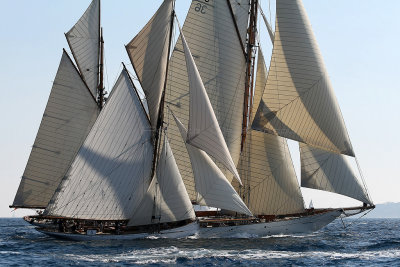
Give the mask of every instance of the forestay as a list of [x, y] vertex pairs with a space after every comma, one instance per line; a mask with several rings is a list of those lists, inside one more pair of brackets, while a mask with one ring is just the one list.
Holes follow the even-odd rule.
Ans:
[[[183, 26], [183, 32], [187, 41], [209, 97], [212, 106], [229, 150], [232, 156], [234, 163], [238, 163], [240, 149], [243, 109], [245, 76], [245, 60], [229, 8], [226, 1], [211, 1], [192, 1], [186, 20]], [[189, 83], [181, 38], [179, 37], [169, 63], [166, 96], [166, 103], [182, 121], [187, 126], [189, 115]], [[175, 157], [189, 195], [193, 201], [196, 197], [194, 186], [194, 182], [189, 157], [177, 127], [169, 115], [164, 118], [169, 123], [169, 135], [171, 147], [174, 152]], [[233, 176], [228, 172], [224, 172], [230, 181]], [[165, 115], [169, 111], [165, 110]]]
[[344, 195], [372, 205], [372, 201], [370, 199], [364, 186], [359, 181], [355, 173], [351, 167], [346, 156], [341, 155], [316, 148], [304, 144], [300, 144], [301, 168], [301, 186], [314, 189], [317, 189]]
[[[205, 152], [187, 143], [186, 142], [186, 147], [189, 154], [194, 175], [196, 192], [198, 193], [197, 202], [200, 205], [219, 208], [237, 212], [241, 214], [252, 216], [252, 214], [230, 183], [221, 171]], [[184, 140], [187, 135], [186, 130], [182, 123], [174, 116], [177, 125]]]
[[85, 12], [75, 25], [65, 34], [69, 45], [79, 69], [90, 90], [95, 98], [97, 95], [99, 67], [99, 60], [100, 38], [100, 0], [93, 0]]
[[138, 208], [130, 220], [127, 226], [145, 225], [168, 222], [172, 222], [195, 218], [194, 210], [184, 185], [167, 138], [165, 137], [163, 150], [161, 153], [158, 163], [156, 175], [153, 179], [147, 191]]
[[354, 156], [353, 151], [344, 122], [319, 50], [304, 8], [300, 0], [279, 0], [277, 4], [276, 26], [273, 51], [271, 60], [266, 89], [256, 115], [253, 128], [309, 144], [333, 152]]
[[37, 208], [45, 208], [68, 169], [78, 150], [96, 119], [98, 114], [98, 109], [97, 105], [66, 52], [64, 50], [61, 60], [51, 91], [35, 141], [19, 187], [12, 206], [18, 207]]
[[142, 30], [130, 41], [126, 47], [128, 54], [146, 96], [151, 123], [154, 129], [156, 127], [162, 93], [166, 76], [168, 54], [170, 42], [169, 40], [172, 20], [173, 0], [165, 0], [158, 10]]
[[135, 209], [145, 194], [150, 183], [153, 151], [151, 136], [150, 125], [141, 102], [126, 70], [123, 70], [117, 81], [109, 98], [83, 145], [79, 151], [72, 165], [45, 212], [49, 215], [98, 220], [117, 220], [130, 219]]
[[240, 178], [227, 146], [210, 102], [199, 73], [183, 34], [181, 34], [184, 50], [189, 81], [189, 121], [186, 142], [196, 147], [205, 151], [218, 160], [229, 170], [234, 174], [237, 180], [241, 183]]

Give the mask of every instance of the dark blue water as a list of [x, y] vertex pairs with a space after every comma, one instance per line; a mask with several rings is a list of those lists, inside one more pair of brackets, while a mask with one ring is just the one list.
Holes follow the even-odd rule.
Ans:
[[9, 265], [58, 266], [73, 265], [91, 266], [106, 265], [116, 266], [135, 265], [166, 266], [170, 265], [187, 266], [286, 266], [290, 265], [297, 266], [345, 265], [350, 266], [400, 266], [400, 219], [375, 219], [347, 220], [347, 223], [355, 223], [350, 227], [344, 230], [341, 221], [337, 220], [322, 230], [311, 235], [293, 236], [275, 236], [266, 238], [230, 239], [210, 239], [206, 240], [186, 239], [175, 240], [153, 239], [130, 241], [84, 242], [60, 241], [37, 232], [21, 219], [0, 219], [0, 266]]

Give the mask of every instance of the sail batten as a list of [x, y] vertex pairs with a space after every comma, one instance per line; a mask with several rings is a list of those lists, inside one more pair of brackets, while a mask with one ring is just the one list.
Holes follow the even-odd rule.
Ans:
[[12, 206], [16, 207], [39, 208], [45, 208], [50, 200], [76, 154], [97, 117], [98, 113], [98, 107], [80, 76], [78, 71], [65, 51], [64, 50], [60, 63], [43, 116], [34, 144], [20, 184]]
[[166, 77], [168, 54], [170, 44], [169, 40], [172, 20], [173, 6], [173, 0], [165, 0], [158, 10], [141, 31], [126, 45], [126, 49], [133, 66], [146, 96], [146, 100], [148, 105], [150, 119], [154, 129], [157, 123], [159, 113], [160, 103]]
[[276, 27], [273, 41], [274, 45], [266, 87], [252, 127], [255, 129], [295, 140], [333, 152], [354, 156], [353, 151], [339, 106], [336, 99], [317, 44], [303, 6], [300, 0], [283, 0], [277, 2]]
[[99, 66], [100, 44], [100, 0], [93, 0], [85, 12], [75, 25], [65, 34], [68, 43], [79, 70], [83, 78], [90, 90], [95, 99], [97, 95], [97, 89], [99, 82]]
[[68, 172], [46, 210], [46, 214], [50, 215], [84, 219], [113, 220], [125, 220], [129, 219], [146, 192], [150, 183], [150, 176], [152, 163], [153, 147], [151, 140], [150, 124], [144, 111], [139, 97], [137, 94], [126, 70], [124, 69], [118, 79], [107, 102], [79, 151]]

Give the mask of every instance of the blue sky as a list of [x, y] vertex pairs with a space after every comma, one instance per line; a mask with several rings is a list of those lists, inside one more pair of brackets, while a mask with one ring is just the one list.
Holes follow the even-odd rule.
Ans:
[[[336, 94], [357, 156], [374, 202], [379, 203], [391, 201], [400, 202], [398, 191], [400, 187], [400, 176], [397, 168], [400, 148], [399, 132], [400, 114], [399, 108], [400, 92], [399, 78], [400, 46], [400, 0], [303, 0]], [[1, 92], [0, 107], [2, 118], [0, 137], [0, 217], [13, 215], [8, 207], [12, 202], [30, 152], [47, 100], [63, 49], [68, 47], [63, 34], [70, 29], [89, 4], [91, 0], [54, 1], [50, 0], [30, 1], [14, 1], [0, 0], [0, 88]], [[130, 63], [124, 47], [147, 21], [162, 1], [138, 1], [120, 0], [116, 1], [102, 0], [102, 24], [104, 28], [106, 61], [106, 86], [110, 89], [121, 69], [121, 62]], [[312, 198], [315, 205], [328, 206], [337, 199], [341, 203], [346, 203], [346, 199], [305, 190], [306, 204]], [[191, 1], [185, 0], [177, 0], [176, 7], [182, 24]], [[272, 49], [265, 29], [260, 27], [265, 54]], [[264, 11], [268, 10], [268, 0], [261, 0]], [[13, 214], [22, 215], [24, 210]]]

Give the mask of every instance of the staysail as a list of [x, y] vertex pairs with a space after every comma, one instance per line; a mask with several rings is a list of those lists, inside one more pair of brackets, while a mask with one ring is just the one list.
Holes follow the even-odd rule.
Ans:
[[266, 88], [252, 126], [253, 128], [305, 143], [328, 151], [354, 156], [353, 149], [336, 99], [317, 44], [304, 8], [300, 0], [281, 0], [277, 2], [276, 17], [276, 26], [273, 50]]
[[145, 225], [168, 222], [180, 221], [188, 219], [194, 219], [195, 216], [192, 204], [187, 193], [177, 166], [167, 138], [164, 138], [164, 146], [159, 159], [157, 169], [156, 175], [151, 182], [149, 187], [138, 208], [134, 213], [132, 217], [129, 221], [128, 226]]
[[93, 0], [85, 12], [75, 25], [66, 33], [66, 37], [71, 50], [80, 72], [93, 95], [93, 96], [97, 97], [97, 89], [99, 81], [98, 79], [99, 69], [100, 32], [100, 0]]
[[145, 26], [126, 46], [127, 52], [146, 96], [152, 128], [156, 127], [160, 105], [161, 98], [166, 76], [170, 34], [171, 29], [173, 5], [174, 0], [165, 0], [158, 10]]
[[[239, 158], [241, 137], [245, 77], [245, 59], [229, 8], [226, 1], [208, 0], [210, 1], [192, 1], [188, 14], [182, 29], [200, 74], [225, 140], [234, 162], [237, 163]], [[189, 83], [183, 47], [181, 37], [179, 37], [169, 63], [166, 93], [166, 103], [186, 126], [189, 118]], [[173, 121], [172, 116], [166, 116], [165, 120], [169, 123], [169, 135], [171, 147], [175, 154], [178, 166], [191, 199], [195, 200], [196, 196], [192, 171], [188, 154], [177, 127]], [[228, 180], [232, 180], [232, 176], [226, 173]], [[166, 115], [169, 110], [165, 110]]]
[[76, 154], [96, 119], [99, 111], [96, 103], [71, 60], [64, 50], [61, 60], [53, 85], [34, 144], [20, 184], [12, 206], [14, 207], [35, 208], [45, 208], [50, 200], [73, 160]]
[[[252, 214], [230, 183], [221, 171], [205, 152], [193, 146], [186, 142], [186, 147], [189, 154], [194, 175], [196, 192], [198, 193], [197, 199], [197, 203], [201, 205], [229, 210], [252, 216]], [[176, 123], [181, 133], [182, 138], [185, 140], [187, 132], [182, 123], [173, 115]]]
[[[291, 214], [304, 212], [304, 202], [293, 166], [289, 150], [285, 139], [277, 136], [249, 129], [248, 131], [243, 150], [239, 161], [238, 170], [243, 182], [241, 189], [236, 181], [232, 183], [236, 190], [241, 193], [242, 198], [252, 212], [258, 215], [274, 215]], [[259, 49], [256, 81], [253, 99], [253, 103], [250, 119], [250, 124], [252, 122], [265, 89], [267, 78], [267, 72], [262, 51]]]
[[316, 148], [304, 144], [300, 144], [301, 168], [301, 186], [314, 189], [317, 189], [344, 195], [372, 205], [372, 203], [364, 186], [359, 181], [356, 175], [345, 156]]
[[222, 163], [235, 177], [241, 183], [240, 178], [227, 146], [209, 99], [202, 80], [199, 73], [183, 34], [181, 34], [184, 50], [189, 81], [189, 121], [186, 142], [196, 147], [205, 151], [210, 155], [214, 157]]
[[124, 68], [118, 79], [107, 102], [79, 151], [72, 165], [46, 210], [44, 214], [82, 219], [115, 220], [130, 219], [135, 209], [147, 191], [151, 178], [153, 147], [151, 139], [150, 123], [134, 86]]

